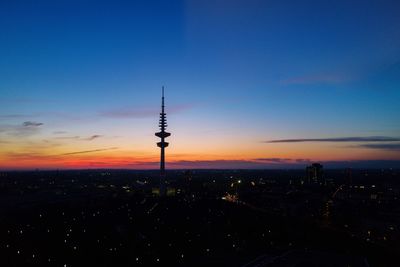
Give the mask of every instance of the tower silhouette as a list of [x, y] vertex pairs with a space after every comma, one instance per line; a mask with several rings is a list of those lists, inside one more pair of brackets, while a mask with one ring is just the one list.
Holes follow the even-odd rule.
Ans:
[[154, 134], [158, 137], [161, 138], [161, 142], [157, 142], [157, 146], [161, 148], [160, 163], [160, 196], [165, 196], [166, 194], [166, 184], [165, 161], [165, 148], [168, 147], [169, 143], [165, 141], [165, 137], [166, 138], [171, 135], [171, 134], [165, 131], [167, 126], [166, 114], [164, 110], [164, 86], [162, 86], [162, 101], [160, 117], [159, 123], [160, 131]]

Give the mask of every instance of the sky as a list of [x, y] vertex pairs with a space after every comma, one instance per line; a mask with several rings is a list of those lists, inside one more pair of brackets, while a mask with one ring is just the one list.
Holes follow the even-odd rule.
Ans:
[[381, 168], [400, 168], [400, 1], [269, 1], [265, 0], [143, 1], [63, 1], [0, 1], [0, 169], [58, 169], [113, 168], [151, 169], [159, 166], [159, 151], [156, 135], [160, 106], [161, 86], [165, 86], [168, 131], [172, 133], [167, 150], [167, 168], [303, 168], [311, 162], [321, 162], [328, 167]]

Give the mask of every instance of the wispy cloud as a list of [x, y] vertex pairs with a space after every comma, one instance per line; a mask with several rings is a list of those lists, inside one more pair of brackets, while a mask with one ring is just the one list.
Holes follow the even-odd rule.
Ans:
[[25, 121], [24, 123], [23, 121], [23, 126], [29, 127], [31, 126], [35, 127], [43, 125], [43, 123], [36, 122], [32, 121]]
[[57, 135], [60, 134], [65, 134], [69, 132], [66, 131], [55, 131], [52, 133]]
[[56, 157], [52, 155], [47, 155], [43, 153], [39, 152], [30, 151], [27, 151], [23, 152], [10, 152], [6, 154], [6, 157], [14, 161], [38, 161], [36, 160], [43, 161], [52, 161], [56, 160]]
[[257, 158], [252, 160], [258, 161], [272, 163], [304, 163], [312, 161], [309, 159], [300, 159], [282, 158]]
[[3, 133], [10, 136], [19, 137], [24, 137], [36, 134], [40, 131], [40, 127], [44, 124], [40, 122], [26, 121], [18, 125], [10, 124], [6, 124], [0, 125], [0, 133]]
[[[37, 145], [29, 147], [22, 151], [17, 152], [15, 151], [4, 154], [8, 159], [16, 162], [23, 161], [41, 162], [54, 163], [58, 162], [59, 163], [67, 163], [75, 157], [65, 157], [67, 156], [71, 156], [75, 155], [92, 153], [113, 150], [118, 149], [118, 147], [102, 148], [89, 150], [75, 151], [59, 154], [51, 154], [50, 152], [53, 147], [58, 146], [58, 144], [46, 144], [42, 145]], [[110, 161], [109, 164], [113, 164]]]
[[91, 141], [98, 138], [102, 137], [102, 135], [96, 135], [98, 134], [94, 135], [93, 135], [89, 137], [81, 139], [84, 140]]
[[56, 137], [53, 139], [66, 140], [76, 140], [80, 139], [80, 136], [59, 136], [61, 137]]
[[400, 141], [399, 137], [378, 136], [360, 137], [356, 137], [352, 136], [354, 137], [345, 137], [323, 138], [311, 138], [289, 139], [282, 139], [263, 141], [266, 143], [286, 143], [307, 142], [389, 142]]
[[387, 143], [383, 144], [362, 144], [358, 146], [360, 147], [372, 149], [388, 150], [391, 151], [400, 151], [400, 143]]
[[119, 148], [117, 147], [110, 147], [112, 148], [107, 148], [99, 149], [89, 150], [77, 151], [71, 152], [60, 154], [60, 156], [70, 155], [81, 154], [91, 153], [105, 151], [114, 150]]
[[[127, 108], [122, 108], [99, 112], [99, 116], [105, 117], [118, 118], [144, 118], [158, 116], [156, 115], [160, 112], [159, 107], [150, 108], [136, 107], [129, 107]], [[190, 104], [182, 104], [180, 105], [173, 105], [168, 107], [167, 110], [169, 114], [177, 113], [193, 108], [194, 105]]]
[[100, 135], [96, 134], [88, 137], [82, 137], [77, 135], [75, 136], [62, 136], [54, 137], [54, 139], [63, 140], [75, 140], [86, 141], [90, 141], [103, 137], [103, 135]]

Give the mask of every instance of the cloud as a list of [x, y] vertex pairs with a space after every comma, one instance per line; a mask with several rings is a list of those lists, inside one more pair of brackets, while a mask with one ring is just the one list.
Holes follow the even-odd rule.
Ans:
[[362, 144], [358, 146], [360, 147], [374, 149], [386, 150], [393, 151], [400, 151], [400, 143], [388, 143], [386, 144]]
[[96, 134], [88, 137], [74, 136], [64, 136], [54, 137], [54, 139], [65, 140], [74, 140], [87, 141], [91, 141], [98, 138], [103, 137], [103, 135], [100, 135]]
[[[28, 161], [35, 162], [35, 164], [42, 162], [42, 163], [47, 164], [58, 163], [67, 164], [69, 161], [74, 160], [72, 156], [71, 158], [64, 156], [69, 156], [79, 154], [93, 153], [97, 152], [113, 150], [119, 147], [103, 148], [90, 150], [76, 151], [60, 154], [52, 154], [48, 153], [52, 147], [58, 146], [58, 144], [45, 144], [43, 145], [37, 145], [29, 147], [28, 145], [24, 151], [18, 152], [9, 152], [4, 154], [7, 158], [17, 163], [17, 165], [20, 164], [20, 161]], [[113, 164], [110, 161], [109, 164]]]
[[368, 137], [348, 137], [326, 138], [315, 138], [293, 139], [283, 139], [264, 141], [266, 143], [286, 143], [307, 142], [387, 142], [400, 141], [400, 137], [398, 137], [376, 136], [372, 136]]
[[312, 161], [309, 159], [300, 159], [282, 158], [257, 158], [252, 160], [258, 161], [272, 163], [306, 163]]
[[102, 135], [93, 135], [87, 138], [82, 139], [82, 140], [86, 140], [91, 141], [98, 138], [102, 137]]
[[80, 136], [62, 136], [60, 137], [55, 137], [55, 139], [66, 140], [76, 140], [80, 139]]
[[[160, 111], [159, 107], [155, 107], [153, 108], [123, 108], [106, 111], [101, 112], [100, 111], [99, 116], [105, 117], [116, 118], [145, 118], [157, 116]], [[166, 108], [166, 111], [170, 114], [178, 113], [189, 109], [193, 108], [194, 105], [190, 104], [182, 104], [178, 105], [173, 105]]]
[[68, 132], [66, 131], [54, 131], [53, 134], [57, 134], [55, 135], [60, 134], [65, 134]]
[[68, 155], [83, 154], [97, 152], [113, 150], [118, 149], [118, 147], [110, 147], [112, 148], [97, 149], [91, 150], [77, 151], [71, 152], [60, 154], [60, 156]]
[[295, 162], [300, 163], [308, 163], [312, 161], [309, 159], [295, 159]]
[[286, 162], [290, 160], [291, 159], [285, 158], [257, 158], [253, 160], [259, 161], [272, 162]]
[[46, 155], [42, 153], [36, 152], [31, 152], [27, 151], [29, 152], [10, 152], [6, 154], [7, 157], [15, 161], [52, 161], [56, 160], [56, 157], [51, 155]]
[[10, 136], [17, 137], [25, 137], [33, 135], [39, 132], [40, 131], [40, 127], [38, 127], [43, 125], [43, 123], [30, 121], [26, 121], [19, 125], [11, 124], [6, 124], [0, 125], [0, 133], [3, 133]]
[[30, 121], [24, 121], [22, 125], [26, 127], [31, 127], [29, 126], [37, 127], [43, 125], [43, 123], [36, 122]]

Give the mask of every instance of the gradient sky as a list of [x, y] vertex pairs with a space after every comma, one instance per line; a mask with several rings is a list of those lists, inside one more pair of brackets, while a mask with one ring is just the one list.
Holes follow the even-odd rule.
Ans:
[[0, 169], [63, 168], [154, 168], [158, 167], [159, 153], [154, 134], [157, 130], [161, 86], [165, 85], [169, 130], [172, 134], [167, 152], [168, 168], [254, 168], [303, 167], [311, 161], [320, 161], [332, 167], [400, 167], [400, 1], [268, 1], [264, 0], [164, 1], [19, 1], [0, 1]]

